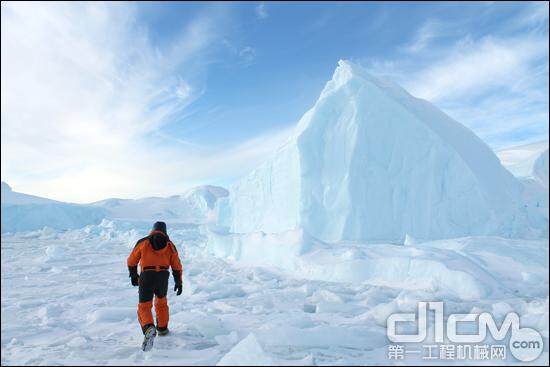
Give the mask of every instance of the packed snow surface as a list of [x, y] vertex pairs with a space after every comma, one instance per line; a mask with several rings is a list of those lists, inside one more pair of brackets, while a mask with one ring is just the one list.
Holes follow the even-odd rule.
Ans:
[[[445, 300], [446, 312], [462, 313], [488, 311], [500, 317], [513, 310], [521, 316], [521, 325], [541, 331], [546, 346], [548, 342], [548, 240], [516, 240], [497, 237], [469, 237], [427, 242], [409, 239], [407, 245], [384, 243], [365, 245], [344, 242], [337, 245], [323, 243], [299, 231], [271, 235], [256, 233], [241, 236], [213, 233], [204, 226], [185, 224], [169, 227], [169, 234], [177, 246], [184, 265], [184, 294], [179, 297], [174, 296], [172, 278], [169, 285], [170, 336], [157, 338], [152, 352], [144, 353], [140, 350], [142, 336], [136, 317], [137, 289], [130, 285], [125, 261], [136, 240], [147, 233], [150, 225], [136, 226], [135, 222], [104, 220], [101, 224], [70, 231], [43, 230], [2, 235], [1, 280], [1, 365], [70, 365], [93, 364], [126, 365], [201, 365], [248, 364], [252, 361], [262, 364], [299, 365], [388, 364], [387, 354], [386, 319], [393, 312], [415, 312], [418, 301]], [[548, 351], [546, 347], [537, 364], [548, 364]], [[403, 364], [417, 364], [425, 361], [410, 357]], [[519, 363], [508, 353], [506, 364]]]
[[383, 240], [402, 241], [406, 234], [422, 240], [472, 235], [528, 236], [532, 228], [548, 226], [522, 202], [522, 185], [500, 163], [493, 151], [472, 132], [426, 101], [414, 97], [395, 84], [375, 78], [348, 61], [340, 61], [332, 78], [326, 85], [315, 105], [301, 118], [293, 136], [265, 162], [231, 188], [229, 198], [219, 203], [220, 223], [234, 233], [264, 232], [273, 233], [302, 228], [315, 237], [328, 242], [347, 240]]

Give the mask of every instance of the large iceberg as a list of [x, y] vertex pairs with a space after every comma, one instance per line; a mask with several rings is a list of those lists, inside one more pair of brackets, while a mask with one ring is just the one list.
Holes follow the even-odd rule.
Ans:
[[266, 161], [231, 188], [229, 197], [219, 203], [219, 224], [234, 233], [263, 232], [273, 233], [301, 228], [314, 237], [329, 242], [348, 240], [403, 240], [407, 234], [417, 239], [431, 239], [475, 235], [530, 236], [533, 221], [535, 226], [548, 226], [539, 216], [534, 218], [522, 198], [523, 187], [500, 163], [493, 151], [471, 131], [426, 101], [414, 97], [394, 83], [371, 76], [364, 70], [348, 61], [340, 61], [331, 80], [326, 85], [315, 105], [300, 120], [293, 136]]

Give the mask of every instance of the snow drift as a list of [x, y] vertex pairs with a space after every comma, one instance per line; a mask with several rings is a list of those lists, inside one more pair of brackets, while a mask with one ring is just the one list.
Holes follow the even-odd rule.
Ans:
[[532, 224], [521, 197], [523, 187], [501, 164], [490, 148], [473, 133], [426, 101], [414, 97], [395, 84], [375, 78], [348, 61], [340, 61], [332, 79], [326, 85], [315, 105], [300, 120], [294, 135], [269, 159], [231, 188], [229, 198], [219, 203], [220, 224], [235, 233], [260, 231], [273, 233], [302, 228], [314, 237], [330, 242], [346, 240], [402, 240], [406, 234], [419, 239], [445, 238], [472, 235], [497, 234], [507, 236], [529, 236], [529, 226], [545, 226], [537, 217]]

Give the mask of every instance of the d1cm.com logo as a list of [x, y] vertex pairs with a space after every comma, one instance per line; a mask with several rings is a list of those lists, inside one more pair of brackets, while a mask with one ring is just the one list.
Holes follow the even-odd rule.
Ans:
[[[543, 351], [543, 342], [540, 332], [530, 328], [520, 328], [519, 316], [513, 312], [507, 314], [499, 329], [490, 313], [485, 312], [480, 314], [450, 314], [446, 324], [447, 338], [454, 343], [479, 343], [484, 341], [488, 330], [495, 340], [503, 340], [511, 328], [511, 335], [509, 343], [510, 351], [515, 358], [521, 361], [528, 362], [537, 359]], [[444, 343], [444, 321], [443, 302], [418, 302], [418, 321], [414, 313], [398, 313], [390, 315], [387, 320], [387, 335], [390, 341], [397, 343], [419, 343], [425, 341], [427, 334], [427, 315], [428, 309], [435, 311], [435, 319], [434, 338], [436, 343]], [[398, 322], [417, 322], [418, 328], [418, 334], [397, 334], [396, 326]], [[476, 322], [477, 319], [477, 334], [457, 334], [457, 324]]]

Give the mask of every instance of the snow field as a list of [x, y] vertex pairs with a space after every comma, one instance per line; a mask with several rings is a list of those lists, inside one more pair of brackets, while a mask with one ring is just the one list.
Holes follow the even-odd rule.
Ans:
[[[156, 339], [154, 349], [149, 353], [140, 352], [141, 334], [136, 317], [137, 289], [130, 285], [125, 260], [136, 240], [147, 233], [148, 228], [115, 221], [105, 221], [99, 225], [63, 232], [47, 230], [2, 236], [2, 364], [134, 364], [145, 365], [243, 363], [251, 360], [273, 364], [319, 365], [387, 363], [386, 319], [392, 312], [413, 312], [420, 300], [445, 300], [446, 312], [494, 311], [498, 316], [513, 310], [521, 315], [522, 324], [543, 331], [544, 342], [548, 346], [548, 241], [525, 241], [488, 237], [471, 237], [406, 245], [382, 244], [328, 246], [298, 231], [270, 237], [262, 234], [212, 241], [214, 234], [204, 227], [190, 226], [169, 231], [178, 248], [184, 264], [184, 295], [174, 296], [172, 278], [169, 286], [170, 336]], [[425, 261], [416, 271], [407, 258]], [[250, 245], [265, 242], [264, 247], [253, 252]], [[263, 250], [286, 244], [280, 252]], [[437, 280], [426, 286], [421, 283], [430, 276]], [[248, 262], [264, 257], [266, 262], [254, 265]], [[549, 361], [546, 348], [539, 362]], [[212, 257], [213, 245], [219, 252]], [[293, 259], [282, 261], [281, 254]]]

